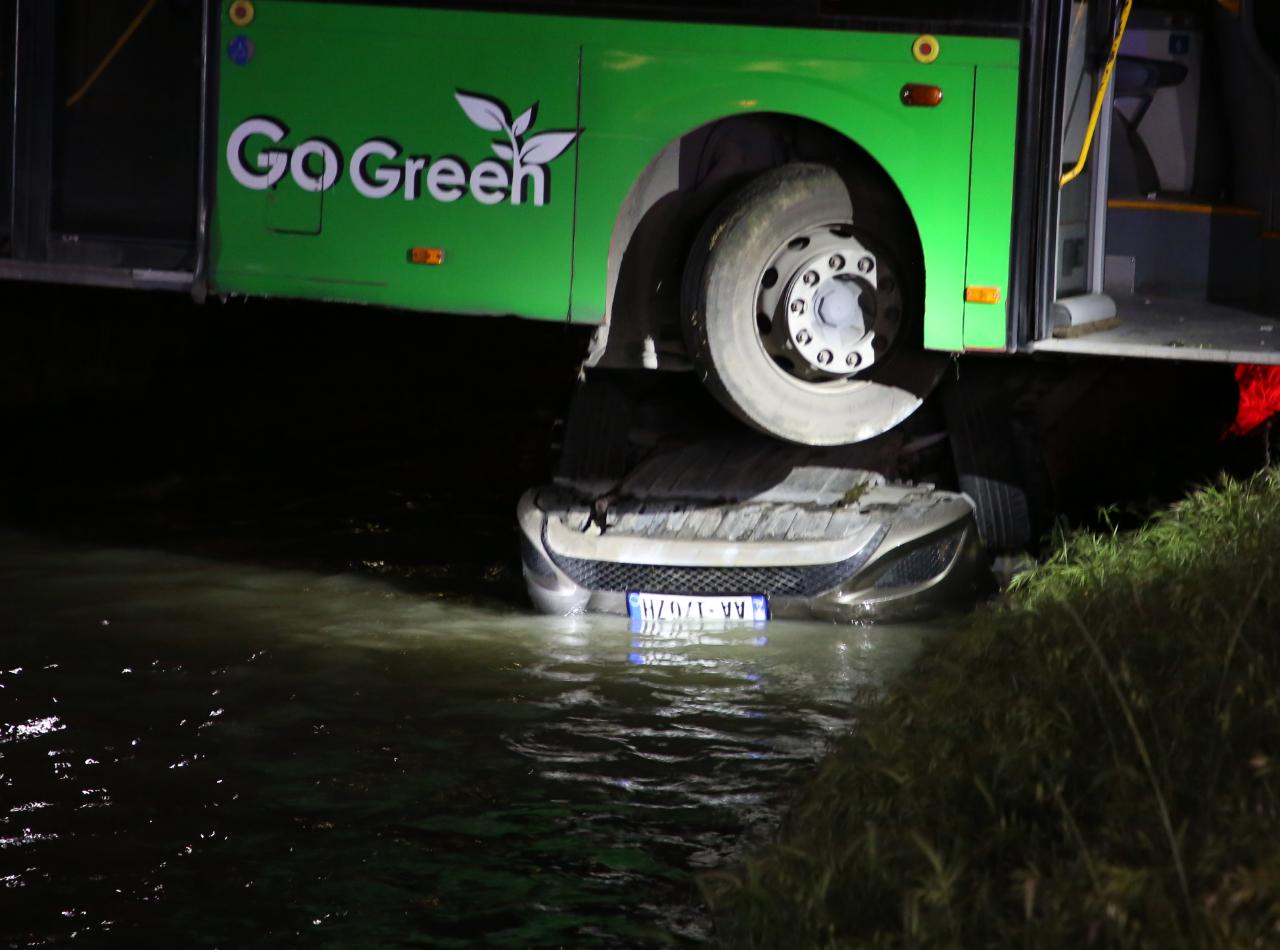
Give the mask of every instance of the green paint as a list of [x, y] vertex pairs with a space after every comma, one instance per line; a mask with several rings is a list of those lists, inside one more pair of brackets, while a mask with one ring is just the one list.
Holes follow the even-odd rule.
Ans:
[[[983, 89], [978, 108], [1010, 132], [974, 141], [991, 168], [978, 163], [973, 180], [988, 202], [1010, 203], [1011, 157], [1018, 46], [1014, 40], [942, 36], [940, 59], [928, 66], [913, 61], [910, 35], [534, 16], [258, 0], [256, 20], [242, 31], [223, 23], [223, 46], [241, 32], [254, 40], [255, 57], [244, 67], [221, 62], [219, 164], [213, 252], [214, 285], [218, 291], [345, 299], [427, 310], [520, 315], [597, 322], [605, 317], [608, 251], [617, 215], [635, 180], [666, 145], [705, 123], [747, 112], [786, 112], [826, 124], [864, 147], [898, 184], [920, 231], [927, 273], [925, 343], [931, 348], [956, 349], [970, 342], [963, 302], [966, 244], [982, 246], [969, 268], [997, 269], [1008, 283], [1008, 217], [969, 221], [968, 187], [975, 66]], [[447, 204], [425, 195], [406, 201], [404, 190], [380, 199], [358, 194], [349, 167], [354, 149], [377, 136], [401, 146], [396, 160], [374, 159], [369, 169], [402, 164], [406, 155], [457, 156], [471, 168], [510, 140], [503, 132], [479, 129], [454, 99], [459, 88], [504, 102], [511, 120], [536, 101], [538, 114], [522, 141], [549, 130], [583, 130], [579, 139], [546, 165], [552, 187], [546, 204], [481, 203], [468, 193]], [[241, 122], [266, 115], [289, 127], [281, 150], [324, 136], [342, 156], [341, 178], [322, 194], [306, 194], [288, 174], [273, 189], [250, 190], [233, 179], [225, 154], [227, 139]], [[936, 109], [902, 107], [898, 95], [906, 81], [941, 85], [945, 99]], [[410, 247], [443, 247], [446, 262], [438, 268], [407, 263]], [[250, 171], [268, 141], [260, 136], [246, 143]]]
[[973, 348], [1005, 349], [1008, 316], [1012, 217], [1012, 186], [1014, 167], [1018, 75], [1016, 69], [981, 65], [977, 68], [973, 142], [973, 161], [966, 275], [966, 286], [994, 286], [1000, 288], [1001, 298], [997, 305], [964, 303], [964, 346]]
[[[446, 203], [424, 194], [410, 202], [401, 191], [384, 198], [368, 198], [355, 190], [349, 166], [355, 148], [375, 136], [400, 144], [402, 155], [392, 163], [378, 158], [369, 167], [402, 163], [405, 156], [458, 156], [469, 168], [496, 156], [489, 143], [506, 141], [506, 136], [476, 127], [455, 99], [455, 88], [501, 98], [515, 118], [536, 101], [540, 107], [525, 140], [546, 130], [576, 128], [578, 41], [563, 30], [541, 30], [531, 45], [532, 18], [405, 9], [259, 2], [255, 19], [245, 31], [254, 40], [255, 56], [245, 67], [221, 62], [219, 171], [215, 218], [214, 280], [217, 290], [343, 299], [423, 309], [564, 318], [568, 305], [574, 182], [574, 148], [549, 163], [551, 193], [543, 207], [504, 200], [487, 206], [468, 194]], [[253, 116], [270, 116], [289, 128], [285, 148], [316, 136], [331, 140], [342, 157], [341, 178], [323, 194], [307, 194], [287, 175], [271, 190], [250, 190], [232, 178], [225, 153], [229, 136], [240, 123]], [[411, 247], [443, 247], [446, 261], [441, 267], [408, 263]], [[260, 136], [246, 142], [250, 162], [271, 142]], [[224, 40], [237, 32], [224, 25]]]

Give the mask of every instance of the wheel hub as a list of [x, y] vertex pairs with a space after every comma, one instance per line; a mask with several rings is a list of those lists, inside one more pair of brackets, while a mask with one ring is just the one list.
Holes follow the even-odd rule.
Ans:
[[853, 237], [832, 235], [840, 240], [812, 242], [836, 246], [817, 247], [812, 245], [807, 249], [820, 251], [803, 260], [793, 273], [785, 295], [787, 342], [811, 370], [829, 375], [846, 376], [870, 366], [876, 359], [877, 259]]
[[815, 315], [820, 322], [832, 330], [855, 329], [864, 332], [866, 323], [857, 291], [850, 288], [847, 281], [831, 280], [819, 288], [814, 298], [814, 307]]

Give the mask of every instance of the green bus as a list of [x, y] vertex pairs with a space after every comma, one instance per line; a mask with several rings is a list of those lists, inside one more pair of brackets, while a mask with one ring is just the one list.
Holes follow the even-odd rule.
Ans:
[[[1266, 0], [797, 0], [788, 4], [756, 0], [438, 0], [0, 0], [5, 100], [0, 132], [0, 277], [168, 288], [198, 296], [257, 295], [348, 301], [431, 312], [502, 314], [598, 326], [585, 361], [589, 370], [617, 367], [693, 371], [729, 410], [762, 431], [797, 444], [842, 445], [877, 436], [910, 416], [937, 382], [951, 353], [1066, 354], [1280, 363], [1280, 292], [1280, 17]], [[483, 347], [431, 358], [484, 365]]]

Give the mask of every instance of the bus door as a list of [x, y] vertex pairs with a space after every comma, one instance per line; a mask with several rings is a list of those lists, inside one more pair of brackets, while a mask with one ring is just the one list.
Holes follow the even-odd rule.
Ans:
[[[1121, 0], [1074, 0], [1068, 6], [1067, 43], [1063, 83], [1061, 155], [1065, 183], [1060, 186], [1058, 202], [1056, 298], [1101, 293], [1103, 285], [1104, 242], [1113, 85], [1109, 85], [1095, 123], [1091, 124], [1095, 94], [1105, 65]], [[1077, 161], [1083, 151], [1087, 160], [1077, 173]]]
[[196, 268], [204, 0], [0, 0], [1, 81], [5, 103], [0, 129], [0, 276], [121, 284], [189, 286]]
[[[1252, 6], [1178, 0], [1126, 3], [1122, 0], [1072, 0], [1064, 19], [1066, 36], [1061, 105], [1062, 180], [1058, 193], [1056, 299], [1080, 297], [1070, 307], [1109, 306], [1098, 295], [1111, 295], [1110, 307], [1124, 309], [1124, 299], [1150, 296], [1257, 311], [1270, 293], [1264, 250], [1280, 203], [1276, 186], [1278, 76], [1255, 25]], [[1115, 63], [1099, 109], [1094, 99], [1117, 34]]]

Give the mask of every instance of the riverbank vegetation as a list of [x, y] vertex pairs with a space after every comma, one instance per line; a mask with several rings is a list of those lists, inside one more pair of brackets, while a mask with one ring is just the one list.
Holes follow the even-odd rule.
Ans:
[[1046, 562], [1018, 578], [1007, 595], [975, 612], [883, 695], [865, 697], [852, 733], [839, 743], [794, 805], [775, 842], [734, 870], [701, 879], [729, 945], [752, 947], [916, 946], [1274, 946], [1280, 943], [1280, 468], [1243, 481], [1223, 481], [1188, 497], [1132, 533], [1070, 535]]

